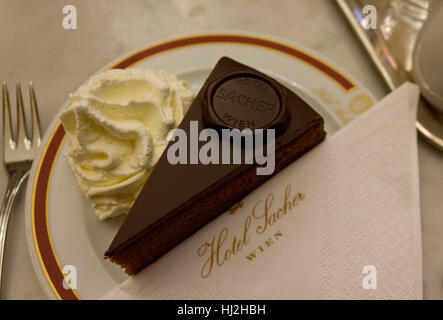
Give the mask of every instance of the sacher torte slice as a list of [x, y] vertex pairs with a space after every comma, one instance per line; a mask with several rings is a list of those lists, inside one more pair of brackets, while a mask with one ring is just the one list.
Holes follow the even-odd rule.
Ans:
[[254, 69], [223, 56], [218, 62], [205, 82], [179, 127], [190, 135], [191, 121], [197, 121], [199, 130], [210, 127], [217, 129], [224, 128], [250, 129], [271, 128], [275, 129], [275, 169], [272, 175], [258, 175], [256, 171], [258, 165], [255, 161], [251, 164], [244, 163], [218, 164], [171, 164], [167, 157], [167, 150], [173, 143], [169, 143], [107, 251], [104, 256], [125, 269], [126, 273], [131, 275], [136, 273], [217, 216], [225, 211], [265, 181], [324, 139], [325, 135], [323, 119], [310, 106], [294, 93], [273, 79]]

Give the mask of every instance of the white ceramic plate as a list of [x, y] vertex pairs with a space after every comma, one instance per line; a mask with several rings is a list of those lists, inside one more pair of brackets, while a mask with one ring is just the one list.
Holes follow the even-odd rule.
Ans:
[[[26, 225], [29, 248], [38, 278], [50, 298], [69, 299], [94, 299], [100, 297], [126, 278], [121, 269], [103, 258], [103, 254], [113, 238], [122, 219], [118, 218], [103, 222], [98, 221], [86, 199], [82, 194], [63, 155], [67, 151], [64, 131], [58, 120], [62, 107], [47, 131], [40, 151], [33, 165], [27, 189]], [[371, 93], [349, 75], [323, 58], [297, 44], [289, 44], [273, 37], [247, 33], [234, 33], [230, 32], [191, 35], [150, 45], [122, 57], [101, 70], [114, 67], [129, 67], [161, 69], [174, 74], [190, 83], [197, 92], [218, 59], [223, 56], [228, 56], [262, 71], [276, 78], [303, 98], [324, 117], [328, 134], [330, 135], [372, 106], [375, 100]], [[64, 284], [64, 277], [72, 278], [71, 286]]]

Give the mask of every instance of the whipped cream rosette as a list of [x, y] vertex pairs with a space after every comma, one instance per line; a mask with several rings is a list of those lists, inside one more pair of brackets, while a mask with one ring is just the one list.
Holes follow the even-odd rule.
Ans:
[[91, 78], [74, 93], [70, 95], [69, 107], [61, 116], [61, 121], [68, 137], [69, 149], [66, 156], [80, 186], [83, 192], [90, 201], [98, 218], [102, 220], [128, 212], [143, 185], [167, 144], [167, 136], [170, 130], [178, 126], [188, 109], [194, 97], [193, 92], [189, 85], [174, 76], [161, 71], [130, 69], [116, 69], [106, 71]]

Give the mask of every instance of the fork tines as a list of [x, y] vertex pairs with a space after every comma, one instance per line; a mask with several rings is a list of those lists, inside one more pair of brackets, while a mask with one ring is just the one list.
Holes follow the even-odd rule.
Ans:
[[3, 117], [4, 151], [4, 158], [6, 164], [17, 161], [32, 160], [41, 141], [40, 132], [40, 127], [35, 94], [32, 82], [29, 85], [29, 91], [32, 122], [32, 135], [30, 140], [26, 132], [26, 124], [23, 106], [23, 101], [20, 83], [17, 82], [16, 87], [17, 122], [17, 134], [15, 140], [13, 134], [8, 90], [5, 80], [2, 85], [3, 101]]

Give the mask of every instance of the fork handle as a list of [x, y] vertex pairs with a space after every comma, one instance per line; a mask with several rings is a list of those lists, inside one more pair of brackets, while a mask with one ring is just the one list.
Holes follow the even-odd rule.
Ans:
[[3, 265], [3, 261], [5, 249], [5, 245], [8, 226], [9, 219], [16, 197], [21, 186], [27, 177], [29, 173], [29, 169], [18, 168], [18, 169], [10, 171], [9, 176], [7, 188], [4, 196], [1, 208], [0, 215], [0, 300], [2, 297], [2, 285]]

